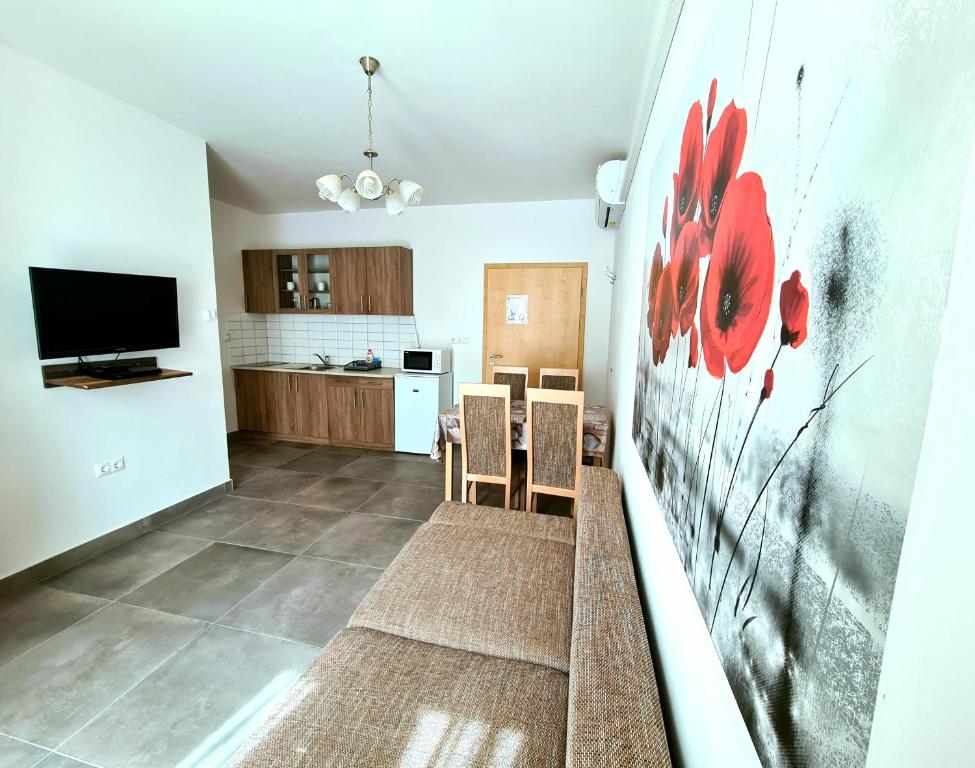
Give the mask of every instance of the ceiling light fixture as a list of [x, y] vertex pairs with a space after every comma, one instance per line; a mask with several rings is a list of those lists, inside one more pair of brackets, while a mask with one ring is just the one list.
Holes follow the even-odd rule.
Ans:
[[[343, 210], [353, 213], [359, 210], [362, 198], [373, 201], [385, 195], [385, 205], [388, 215], [399, 215], [408, 207], [420, 204], [424, 189], [416, 182], [410, 180], [393, 178], [384, 185], [380, 177], [373, 169], [373, 160], [380, 154], [373, 149], [372, 106], [372, 76], [379, 70], [380, 62], [371, 56], [363, 56], [358, 60], [367, 77], [368, 129], [368, 147], [363, 153], [369, 160], [369, 168], [361, 171], [355, 179], [346, 173], [325, 175], [316, 180], [319, 196], [324, 200], [337, 203]], [[343, 184], [348, 181], [348, 188]]]

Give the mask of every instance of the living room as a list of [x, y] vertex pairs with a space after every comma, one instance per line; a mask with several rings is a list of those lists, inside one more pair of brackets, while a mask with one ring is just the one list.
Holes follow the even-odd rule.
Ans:
[[340, 7], [317, 4], [141, 3], [0, 2], [0, 231], [4, 348], [0, 515], [0, 768], [11, 766], [531, 765], [824, 766], [966, 765], [975, 746], [968, 726], [975, 621], [965, 609], [973, 521], [960, 477], [975, 421], [967, 391], [975, 373], [963, 339], [975, 241], [975, 60], [968, 48], [975, 20], [961, 1], [792, 4], [732, 0]]

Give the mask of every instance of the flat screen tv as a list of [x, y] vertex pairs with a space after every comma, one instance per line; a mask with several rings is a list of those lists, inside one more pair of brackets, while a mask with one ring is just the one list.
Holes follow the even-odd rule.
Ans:
[[39, 358], [44, 359], [178, 347], [179, 339], [176, 278], [166, 277], [35, 267], [29, 267]]

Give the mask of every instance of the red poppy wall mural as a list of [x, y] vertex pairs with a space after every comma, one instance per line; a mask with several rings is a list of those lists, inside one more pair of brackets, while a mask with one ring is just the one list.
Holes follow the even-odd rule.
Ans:
[[642, 243], [640, 322], [632, 430], [635, 445], [760, 759], [767, 766], [863, 766], [866, 760], [890, 607], [931, 388], [931, 376], [958, 222], [973, 110], [964, 72], [937, 58], [940, 52], [965, 48], [958, 23], [940, 4], [919, 2], [920, 15], [900, 16], [880, 0], [865, 0], [851, 25], [847, 6], [833, 0], [811, 5], [759, 1], [719, 4], [694, 72], [679, 74], [684, 89], [655, 159], [633, 178], [645, 197], [646, 241]]

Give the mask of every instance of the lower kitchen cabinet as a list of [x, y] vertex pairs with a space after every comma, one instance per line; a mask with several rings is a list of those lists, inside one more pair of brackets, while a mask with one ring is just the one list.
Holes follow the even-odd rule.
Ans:
[[392, 380], [384, 378], [294, 373], [282, 371], [266, 371], [237, 369], [235, 375], [239, 429], [285, 436], [295, 436], [318, 440], [332, 444], [392, 450], [394, 443], [394, 409]]

